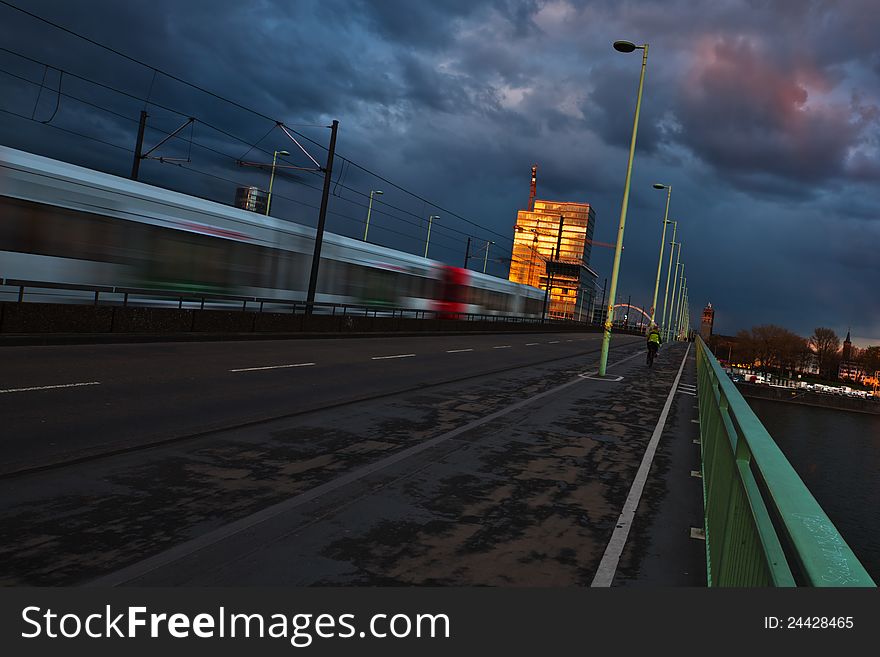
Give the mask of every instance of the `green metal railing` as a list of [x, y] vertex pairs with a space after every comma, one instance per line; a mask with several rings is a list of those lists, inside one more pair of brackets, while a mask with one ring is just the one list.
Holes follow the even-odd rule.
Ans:
[[768, 586], [869, 587], [875, 584], [703, 341], [697, 336], [697, 365], [707, 566], [708, 586]]

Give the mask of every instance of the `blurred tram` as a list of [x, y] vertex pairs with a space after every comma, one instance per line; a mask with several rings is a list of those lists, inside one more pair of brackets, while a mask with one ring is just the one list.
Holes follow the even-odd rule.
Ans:
[[[131, 287], [190, 293], [229, 294], [288, 300], [305, 300], [316, 229], [6, 147], [0, 146], [0, 277], [58, 283]], [[325, 233], [316, 296], [316, 302], [437, 311], [446, 316], [463, 313], [541, 317], [544, 291], [328, 232]], [[58, 291], [45, 300], [58, 301]]]

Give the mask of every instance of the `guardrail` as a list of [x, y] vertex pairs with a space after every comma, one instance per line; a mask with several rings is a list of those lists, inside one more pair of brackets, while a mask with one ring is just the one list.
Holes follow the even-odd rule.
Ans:
[[707, 569], [709, 586], [761, 586], [870, 587], [876, 585], [702, 340], [697, 336], [697, 364]]
[[[93, 293], [93, 305], [98, 305], [103, 293], [105, 301], [116, 301], [126, 308], [132, 298], [151, 299], [169, 299], [176, 300], [180, 309], [187, 303], [198, 303], [200, 309], [204, 309], [206, 302], [241, 302], [241, 311], [250, 310], [264, 311], [264, 305], [288, 308], [290, 313], [307, 312], [310, 306], [304, 300], [246, 296], [152, 288], [140, 288], [94, 285], [86, 285], [16, 279], [0, 279], [0, 285], [18, 288], [17, 302], [22, 303], [27, 289], [42, 289]], [[536, 323], [542, 319], [511, 315], [453, 312], [449, 311], [405, 308], [386, 305], [365, 305], [344, 303], [314, 302], [311, 307], [320, 314], [335, 316], [345, 316], [407, 318], [424, 319], [450, 319], [466, 321], [486, 321]], [[120, 298], [108, 300], [107, 295], [115, 295]], [[548, 319], [547, 322], [565, 321]]]

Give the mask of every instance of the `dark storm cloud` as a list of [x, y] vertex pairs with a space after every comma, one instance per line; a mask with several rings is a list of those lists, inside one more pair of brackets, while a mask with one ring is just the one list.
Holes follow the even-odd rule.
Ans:
[[[529, 166], [539, 163], [539, 196], [590, 202], [598, 211], [597, 241], [615, 239], [641, 57], [613, 52], [610, 42], [622, 38], [651, 43], [619, 292], [644, 301], [653, 289], [664, 194], [651, 189], [653, 181], [674, 184], [671, 215], [679, 220], [695, 316], [706, 300], [715, 303], [721, 332], [773, 321], [803, 333], [837, 320], [853, 324], [853, 335], [880, 337], [880, 313], [847, 298], [870, 299], [880, 215], [880, 68], [880, 15], [872, 2], [720, 0], [700, 3], [690, 1], [448, 0], [444, 1], [348, 0], [150, 2], [33, 0], [27, 8], [290, 125], [341, 122], [338, 151], [442, 205], [506, 235], [528, 195]], [[5, 46], [145, 97], [151, 85], [151, 72], [0, 8], [0, 32]], [[159, 75], [150, 98], [248, 140], [264, 139], [248, 158], [265, 162], [273, 149], [288, 148], [300, 164], [303, 156], [267, 121]], [[131, 155], [6, 115], [0, 117], [0, 138], [4, 143], [125, 175]], [[239, 168], [230, 159], [195, 148], [191, 165], [223, 180], [148, 161], [143, 168], [148, 181], [223, 200], [231, 198], [229, 181], [264, 185], [265, 171]], [[361, 192], [385, 188], [376, 224], [406, 232], [410, 237], [377, 232], [388, 244], [413, 251], [429, 207], [352, 168], [344, 181]], [[54, 122], [132, 148], [135, 123], [65, 100]], [[277, 212], [313, 224], [315, 192], [284, 175], [280, 176]], [[363, 200], [339, 189], [331, 202], [331, 229], [355, 235], [361, 223]], [[136, 120], [143, 103], [67, 80], [64, 89]], [[489, 240], [489, 234], [446, 216], [435, 225], [456, 265], [468, 233]], [[37, 89], [0, 76], [2, 107], [30, 115]], [[194, 137], [206, 145], [239, 158], [249, 146], [199, 124]], [[151, 104], [148, 142], [154, 143], [184, 120]], [[43, 69], [0, 54], [0, 66], [39, 80]], [[610, 249], [595, 248], [592, 265], [603, 279], [610, 271]], [[405, 208], [414, 224], [395, 223], [387, 204]], [[53, 96], [44, 91], [39, 116], [51, 115]], [[308, 136], [326, 144], [326, 129], [301, 128]], [[185, 152], [185, 142], [167, 145], [169, 153]]]

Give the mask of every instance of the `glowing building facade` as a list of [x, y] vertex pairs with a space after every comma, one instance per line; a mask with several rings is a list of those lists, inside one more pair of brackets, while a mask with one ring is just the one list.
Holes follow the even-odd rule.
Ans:
[[596, 214], [590, 204], [534, 200], [533, 210], [519, 210], [514, 233], [514, 242], [509, 280], [546, 290], [549, 282], [550, 288], [547, 317], [557, 319], [575, 319], [579, 321], [589, 321], [594, 303], [597, 274], [588, 268]]

